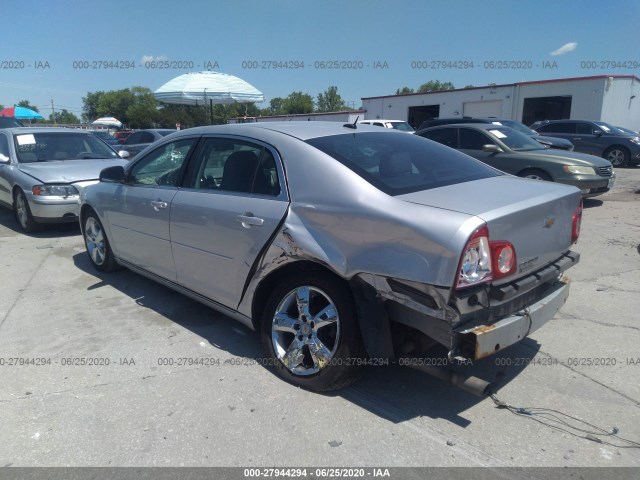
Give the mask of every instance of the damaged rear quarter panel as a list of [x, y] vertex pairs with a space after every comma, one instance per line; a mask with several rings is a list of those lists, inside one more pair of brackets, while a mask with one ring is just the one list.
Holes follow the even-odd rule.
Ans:
[[[360, 274], [394, 278], [450, 289], [457, 270], [461, 252], [469, 236], [483, 222], [479, 217], [434, 207], [409, 203], [381, 192], [345, 166], [307, 144], [300, 142], [279, 152], [284, 162], [291, 203], [281, 228], [260, 259], [238, 310], [250, 316], [253, 297], [260, 282], [272, 272], [290, 263], [302, 260], [310, 260], [322, 264], [347, 281]], [[433, 195], [438, 195], [438, 189], [432, 189]]]

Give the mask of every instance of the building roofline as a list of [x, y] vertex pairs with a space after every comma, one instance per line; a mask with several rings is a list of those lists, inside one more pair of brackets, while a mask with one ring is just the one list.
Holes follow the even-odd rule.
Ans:
[[312, 112], [301, 114], [294, 114], [272, 115], [264, 115], [253, 117], [257, 119], [264, 118], [286, 118], [297, 117], [320, 116], [342, 114], [361, 114], [366, 113], [367, 110], [347, 110], [345, 111], [319, 112]]
[[397, 94], [368, 97], [361, 97], [362, 101], [367, 100], [402, 97], [406, 97], [420, 95], [426, 95], [450, 92], [465, 91], [491, 88], [508, 87], [538, 84], [563, 82], [572, 81], [576, 81], [611, 78], [620, 79], [632, 79], [640, 82], [640, 78], [634, 75], [626, 74], [628, 75], [598, 75], [582, 77], [572, 77], [556, 79], [540, 80], [503, 84], [489, 85], [465, 88], [458, 88], [450, 90], [442, 90], [430, 92], [417, 92], [405, 94]]

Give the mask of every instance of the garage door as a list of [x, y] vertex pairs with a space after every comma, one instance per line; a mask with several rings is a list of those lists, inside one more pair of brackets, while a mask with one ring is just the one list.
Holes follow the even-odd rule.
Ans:
[[495, 100], [493, 101], [465, 102], [463, 106], [464, 116], [479, 117], [502, 117], [502, 100]]

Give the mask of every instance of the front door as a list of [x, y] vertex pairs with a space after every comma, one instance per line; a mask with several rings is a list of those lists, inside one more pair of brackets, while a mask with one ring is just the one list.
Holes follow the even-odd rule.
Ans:
[[176, 280], [175, 267], [171, 251], [169, 225], [172, 200], [178, 191], [184, 170], [185, 162], [189, 152], [198, 139], [198, 137], [178, 140], [163, 145], [150, 152], [134, 164], [128, 173], [124, 184], [118, 186], [114, 196], [116, 203], [112, 204], [107, 211], [107, 215], [113, 239], [113, 246], [116, 256], [150, 272], [172, 281]]

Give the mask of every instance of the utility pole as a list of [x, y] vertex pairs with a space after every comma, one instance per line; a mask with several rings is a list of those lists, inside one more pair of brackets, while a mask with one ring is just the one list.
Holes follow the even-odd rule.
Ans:
[[54, 105], [53, 99], [51, 99], [52, 116], [54, 125], [56, 125], [56, 121]]

